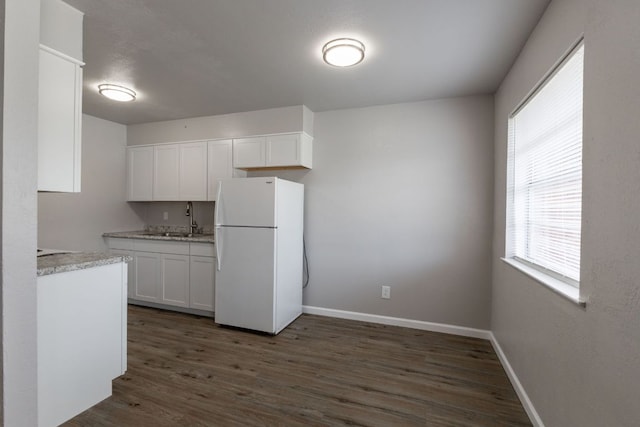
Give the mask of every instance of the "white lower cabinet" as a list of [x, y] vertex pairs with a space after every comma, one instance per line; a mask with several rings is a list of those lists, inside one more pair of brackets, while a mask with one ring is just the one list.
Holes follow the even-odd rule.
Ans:
[[154, 253], [136, 252], [132, 254], [134, 258], [134, 266], [135, 272], [132, 287], [132, 298], [152, 302], [160, 302], [159, 284], [160, 274], [160, 254]]
[[[130, 261], [126, 262], [127, 268], [127, 275], [128, 273], [127, 281], [128, 285], [127, 294], [127, 298], [131, 298], [133, 295], [133, 285], [135, 278], [135, 263], [133, 259]], [[116, 255], [127, 256], [132, 256], [133, 258], [133, 254], [131, 251], [125, 250], [112, 249], [110, 252]]]
[[190, 307], [193, 308], [208, 311], [214, 311], [214, 290], [215, 258], [211, 257], [197, 256], [191, 256], [190, 259]]
[[161, 273], [160, 277], [161, 285], [161, 294], [160, 303], [165, 304], [182, 307], [189, 307], [189, 290], [190, 286], [189, 267], [190, 262], [188, 255], [167, 254], [161, 254]]
[[35, 321], [38, 329], [37, 344], [37, 353], [27, 357], [37, 357], [37, 368], [38, 426], [43, 427], [57, 426], [108, 397], [112, 394], [112, 381], [127, 370], [127, 319], [125, 289], [126, 265], [117, 263], [37, 277], [37, 315]]
[[129, 278], [128, 298], [133, 301], [147, 302], [168, 307], [176, 307], [198, 310], [212, 313], [214, 309], [214, 290], [215, 256], [214, 245], [210, 243], [183, 242], [120, 238], [108, 238], [107, 242], [110, 252], [119, 255], [130, 255], [133, 259], [129, 264]]

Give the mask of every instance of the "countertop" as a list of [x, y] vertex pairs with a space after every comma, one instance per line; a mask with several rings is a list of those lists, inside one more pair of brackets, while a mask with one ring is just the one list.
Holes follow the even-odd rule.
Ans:
[[168, 241], [183, 241], [188, 242], [209, 243], [214, 244], [214, 234], [195, 234], [191, 237], [183, 236], [167, 236], [161, 235], [156, 232], [151, 232], [143, 230], [138, 231], [108, 232], [103, 234], [103, 237], [139, 239], [159, 240]]
[[86, 269], [96, 267], [123, 262], [131, 261], [132, 257], [95, 252], [72, 252], [70, 253], [64, 253], [41, 256], [37, 258], [37, 276], [44, 276], [57, 273]]

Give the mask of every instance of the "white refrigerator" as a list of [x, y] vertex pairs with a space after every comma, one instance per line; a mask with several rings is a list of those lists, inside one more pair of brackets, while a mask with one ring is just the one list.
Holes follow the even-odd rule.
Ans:
[[224, 325], [277, 334], [299, 316], [302, 310], [303, 263], [303, 223], [304, 185], [272, 177], [255, 178], [239, 178], [222, 180], [219, 185], [215, 211], [217, 269], [215, 277], [215, 322]]

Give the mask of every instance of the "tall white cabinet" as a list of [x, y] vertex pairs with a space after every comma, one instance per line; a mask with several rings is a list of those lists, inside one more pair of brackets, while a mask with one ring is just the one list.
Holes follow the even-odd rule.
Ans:
[[38, 191], [73, 192], [81, 192], [81, 132], [82, 110], [82, 67], [85, 63], [41, 44], [40, 49], [38, 134]]

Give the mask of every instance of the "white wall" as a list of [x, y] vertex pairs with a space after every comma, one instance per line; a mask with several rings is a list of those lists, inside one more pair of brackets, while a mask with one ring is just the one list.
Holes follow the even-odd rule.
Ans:
[[0, 424], [8, 426], [34, 426], [37, 422], [37, 376], [36, 279], [36, 227], [38, 85], [40, 0], [6, 0], [1, 3], [0, 30], [3, 34], [2, 53], [2, 152], [0, 164], [1, 223], [0, 240], [0, 278], [2, 346], [2, 409]]
[[[305, 305], [487, 329], [490, 321], [490, 253], [492, 222], [493, 142], [493, 104], [491, 96], [441, 100], [316, 113], [314, 120], [314, 168], [310, 171], [264, 172], [305, 183], [305, 231], [311, 274], [310, 284], [303, 294]], [[392, 286], [391, 300], [380, 299], [382, 285]]]
[[[637, 402], [640, 391], [640, 264], [637, 259], [640, 249], [640, 121], [637, 116], [640, 109], [640, 3], [636, 0], [553, 0], [512, 69], [496, 94], [495, 190], [492, 330], [546, 426], [636, 426], [640, 421], [640, 407]], [[563, 299], [499, 260], [504, 255], [506, 146], [507, 116], [534, 85], [582, 33], [585, 38], [583, 198], [581, 294], [589, 300], [585, 310]]]
[[82, 193], [38, 193], [38, 246], [48, 248], [55, 248], [84, 251], [105, 251], [106, 247], [101, 235], [105, 232], [143, 229], [146, 207], [142, 204], [130, 204], [126, 202], [126, 126], [87, 115], [83, 115], [82, 134]]
[[47, 46], [81, 61], [83, 60], [83, 20], [84, 14], [61, 0], [41, 0], [40, 42]]

